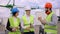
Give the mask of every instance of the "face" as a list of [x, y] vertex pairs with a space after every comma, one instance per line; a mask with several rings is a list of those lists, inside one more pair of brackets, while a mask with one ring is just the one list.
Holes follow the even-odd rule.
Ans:
[[29, 15], [30, 15], [30, 10], [26, 10], [26, 14]]
[[51, 9], [47, 8], [45, 8], [45, 12], [48, 16], [51, 12]]
[[19, 12], [18, 12], [15, 14], [16, 18], [19, 14]]

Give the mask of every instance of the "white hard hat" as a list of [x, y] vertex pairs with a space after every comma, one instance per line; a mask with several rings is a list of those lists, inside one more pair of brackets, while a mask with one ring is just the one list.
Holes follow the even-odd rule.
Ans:
[[25, 9], [26, 10], [31, 10], [31, 7], [30, 6], [26, 6]]

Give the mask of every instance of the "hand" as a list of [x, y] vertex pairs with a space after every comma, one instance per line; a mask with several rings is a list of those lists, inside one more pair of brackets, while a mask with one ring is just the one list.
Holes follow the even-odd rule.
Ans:
[[42, 17], [38, 17], [38, 19], [42, 24], [46, 24], [46, 19], [43, 20]]
[[30, 31], [30, 27], [27, 27], [26, 30]]
[[44, 18], [44, 20], [40, 22], [45, 25], [46, 24], [46, 20]]
[[14, 27], [17, 29], [19, 29], [19, 27]]
[[39, 22], [41, 19], [42, 21], [42, 17], [38, 17]]
[[31, 23], [30, 25], [31, 29], [33, 26]]
[[46, 24], [46, 19], [45, 20], [44, 18], [43, 23]]
[[16, 28], [12, 28], [12, 31], [15, 32], [16, 30]]

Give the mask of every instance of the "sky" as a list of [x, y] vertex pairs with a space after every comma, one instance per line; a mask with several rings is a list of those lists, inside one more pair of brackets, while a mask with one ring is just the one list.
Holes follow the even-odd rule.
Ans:
[[[24, 6], [28, 5], [34, 7], [40, 6], [38, 7], [43, 8], [44, 8], [45, 3], [49, 2], [52, 3], [54, 9], [55, 8], [59, 8], [60, 6], [59, 2], [60, 4], [60, 0], [56, 1], [58, 0], [15, 0], [15, 5], [18, 6]], [[7, 5], [7, 4], [9, 1], [9, 0], [0, 0], [0, 5]], [[9, 5], [10, 4], [13, 4], [13, 0], [10, 0], [10, 1]]]

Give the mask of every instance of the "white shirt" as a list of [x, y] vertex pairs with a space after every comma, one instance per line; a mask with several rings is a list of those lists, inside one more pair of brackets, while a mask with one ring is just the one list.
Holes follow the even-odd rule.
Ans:
[[17, 18], [15, 17], [13, 17], [14, 21], [14, 23], [17, 22]]

